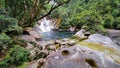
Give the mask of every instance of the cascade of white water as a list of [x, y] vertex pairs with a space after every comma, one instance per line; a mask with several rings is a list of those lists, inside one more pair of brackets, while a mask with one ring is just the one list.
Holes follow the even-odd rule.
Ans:
[[52, 24], [55, 24], [50, 21], [52, 20], [47, 20], [46, 17], [42, 20], [41, 21], [39, 27], [41, 32], [47, 32], [52, 30], [53, 28], [54, 30], [54, 25]]

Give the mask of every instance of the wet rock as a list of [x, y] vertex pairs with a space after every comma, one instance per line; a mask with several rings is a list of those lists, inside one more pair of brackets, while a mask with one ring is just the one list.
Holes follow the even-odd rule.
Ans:
[[27, 35], [23, 35], [21, 36], [20, 37], [20, 38], [26, 41], [31, 42], [35, 42], [36, 40], [33, 36]]
[[41, 55], [41, 50], [39, 48], [35, 47], [32, 49], [30, 49], [30, 54], [29, 58], [32, 60], [41, 58], [40, 53]]
[[35, 46], [29, 43], [27, 43], [26, 49], [29, 50], [33, 49], [34, 47]]
[[108, 29], [106, 29], [106, 31], [110, 37], [115, 37], [120, 36], [120, 30]]
[[[57, 40], [56, 39], [56, 44], [59, 44], [59, 48], [61, 49], [64, 48], [75, 45], [77, 43], [73, 40], [68, 39], [70, 38], [63, 38], [65, 39]], [[57, 48], [57, 47], [56, 46], [56, 48]]]
[[106, 44], [106, 45], [109, 44], [113, 44], [115, 43], [111, 40], [113, 39], [111, 39], [107, 36], [103, 36], [102, 34], [94, 34], [88, 37], [90, 38], [87, 39], [91, 40], [92, 43], [92, 41], [97, 43]]
[[45, 61], [45, 59], [41, 58], [42, 59], [35, 60], [31, 62], [29, 62], [26, 68], [41, 68]]
[[37, 42], [38, 46], [36, 47], [41, 48], [42, 46], [42, 50], [44, 50], [46, 45], [46, 42], [40, 41]]
[[38, 39], [42, 37], [41, 36], [40, 33], [33, 31], [28, 32], [30, 33], [30, 35]]
[[87, 40], [84, 41], [90, 42], [102, 44], [102, 45], [111, 47], [119, 50], [120, 49], [120, 45], [119, 47], [111, 38], [107, 36], [103, 36], [102, 34], [92, 34], [94, 35], [90, 35]]
[[58, 44], [62, 43], [62, 40], [55, 40], [55, 43]]
[[72, 40], [71, 39], [68, 43], [69, 46], [72, 46], [76, 44], [76, 41]]
[[114, 40], [114, 42], [120, 46], [120, 30], [108, 29], [106, 29], [106, 31], [110, 37]]
[[54, 45], [50, 45], [46, 46], [46, 49], [49, 50], [55, 50], [56, 48], [56, 46]]
[[120, 36], [118, 37], [116, 37], [112, 38], [115, 43], [120, 46]]
[[49, 49], [47, 50], [51, 49], [49, 50], [54, 49], [55, 49], [55, 45], [54, 47], [55, 43], [55, 41], [51, 40], [53, 41], [41, 41], [37, 42], [38, 46], [36, 47], [42, 47], [42, 51], [43, 50]]
[[68, 43], [68, 41], [64, 41], [66, 42], [61, 42], [60, 45], [67, 45]]
[[65, 39], [57, 40], [54, 42], [57, 44], [64, 45], [68, 44], [69, 39], [67, 38], [63, 38]]
[[23, 28], [23, 34], [26, 35], [30, 35], [29, 31], [32, 31], [33, 29], [34, 28], [26, 27], [28, 28]]
[[40, 51], [40, 52], [38, 56], [40, 58], [46, 58], [48, 55], [48, 51], [47, 50], [44, 50]]
[[60, 48], [60, 44], [55, 44], [54, 47], [55, 45], [56, 49]]
[[42, 68], [43, 64], [45, 63], [45, 59], [40, 59], [39, 61], [38, 59], [38, 64], [37, 68]]
[[67, 38], [63, 38], [62, 41], [69, 41], [71, 39]]
[[36, 58], [36, 54], [35, 50], [31, 50], [30, 53], [30, 57], [29, 55], [30, 60], [34, 60]]
[[55, 43], [55, 41], [53, 40], [49, 41], [44, 42], [47, 44], [44, 46], [50, 45], [54, 45]]
[[36, 46], [39, 50], [43, 50], [43, 46], [39, 45], [37, 46]]
[[76, 37], [85, 38], [87, 37], [83, 34], [87, 31], [84, 29], [82, 29], [78, 31], [75, 35]]
[[56, 40], [56, 43], [59, 44], [61, 45], [59, 46], [72, 46], [76, 44], [76, 41], [72, 40], [68, 39], [70, 38], [66, 38], [61, 40]]
[[28, 32], [27, 33], [35, 38], [39, 39], [40, 37], [41, 39], [41, 34], [38, 32], [39, 31], [35, 29], [37, 28], [24, 28], [24, 32]]
[[76, 30], [76, 26], [72, 27], [72, 25], [69, 29], [69, 31], [75, 32], [74, 31]]
[[54, 53], [50, 54], [47, 58], [46, 62], [44, 63], [42, 68], [119, 68], [120, 66], [118, 63], [117, 63], [112, 59], [106, 55], [104, 53], [93, 50], [90, 49], [90, 48], [83, 46], [75, 45], [77, 46], [73, 46], [68, 48], [64, 48]]
[[85, 32], [84, 35], [88, 37], [92, 34], [89, 32]]
[[37, 48], [36, 46], [33, 50], [35, 51], [38, 56], [41, 51], [38, 47]]
[[87, 68], [88, 66], [85, 62], [84, 64], [85, 60], [83, 57], [84, 56], [80, 56], [82, 55], [77, 52], [75, 53], [76, 52], [72, 50], [72, 51], [66, 48], [67, 49], [60, 50], [60, 51], [53, 54], [49, 55], [47, 60], [46, 63], [45, 63], [43, 68]]

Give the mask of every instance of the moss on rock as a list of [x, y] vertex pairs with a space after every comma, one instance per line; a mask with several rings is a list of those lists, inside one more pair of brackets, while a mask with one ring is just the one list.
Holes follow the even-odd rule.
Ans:
[[116, 62], [120, 64], [120, 56], [119, 58], [120, 54], [120, 51], [110, 47], [102, 45], [103, 44], [94, 43], [90, 42], [86, 42], [82, 41], [82, 42], [77, 43], [81, 45], [79, 46], [85, 46], [93, 50], [94, 50], [105, 53], [105, 55], [109, 56], [110, 57]]

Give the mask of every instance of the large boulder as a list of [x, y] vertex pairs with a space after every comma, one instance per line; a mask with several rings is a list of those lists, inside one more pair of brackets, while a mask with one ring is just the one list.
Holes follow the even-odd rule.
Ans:
[[[88, 39], [80, 41], [76, 39], [78, 39], [79, 38], [73, 39], [63, 39], [57, 40], [53, 42], [54, 41], [44, 41], [44, 43], [43, 42], [39, 42], [39, 45], [44, 44], [43, 47], [44, 45], [44, 47], [42, 51], [38, 51], [36, 48], [32, 49], [33, 51], [34, 49], [33, 54], [35, 50], [35, 53], [35, 54], [37, 57], [36, 53], [37, 54], [42, 58], [46, 57], [47, 56], [46, 60], [45, 61], [41, 60], [42, 61], [36, 62], [36, 63], [38, 67], [35, 66], [34, 68], [120, 68], [120, 53], [119, 46], [115, 43], [114, 42], [110, 37], [101, 35], [102, 34], [93, 34], [88, 37]], [[30, 48], [32, 48], [31, 46]], [[46, 52], [47, 50], [48, 52]], [[49, 53], [49, 56], [48, 54]], [[34, 58], [34, 55], [33, 56]]]
[[77, 37], [83, 38], [86, 37], [84, 34], [86, 31], [85, 29], [82, 29], [78, 31], [75, 35]]
[[20, 39], [30, 42], [35, 42], [36, 41], [35, 37], [34, 37], [30, 35], [22, 35], [21, 34]]
[[38, 39], [42, 37], [40, 33], [33, 31], [29, 31], [30, 35]]
[[37, 28], [24, 28], [24, 33], [26, 33], [32, 36], [37, 39], [38, 39], [42, 37], [40, 33], [38, 32]]
[[90, 42], [102, 44], [102, 45], [111, 47], [112, 48], [118, 49], [119, 51], [120, 47], [120, 46], [115, 43], [110, 37], [102, 35], [103, 34], [93, 34], [89, 36], [87, 40], [84, 41], [89, 42]]
[[74, 36], [80, 39], [85, 39], [87, 38], [92, 34], [84, 29], [82, 29], [78, 31]]
[[119, 45], [120, 45], [120, 30], [108, 29], [106, 31], [108, 34], [114, 41], [116, 43]]
[[104, 53], [93, 50], [92, 50], [89, 48], [84, 46], [76, 45], [77, 46], [73, 46], [68, 48], [64, 48], [56, 52], [51, 54], [48, 56], [46, 61], [43, 66], [42, 66], [38, 68], [120, 68], [120, 65], [115, 61], [111, 58], [109, 57], [105, 54]]

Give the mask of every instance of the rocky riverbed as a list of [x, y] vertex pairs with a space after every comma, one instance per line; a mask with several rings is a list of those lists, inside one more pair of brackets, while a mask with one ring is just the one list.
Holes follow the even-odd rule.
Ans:
[[34, 38], [35, 36], [30, 39], [31, 38], [28, 38], [26, 39], [25, 36], [23, 38], [21, 37], [23, 39], [25, 38], [28, 42], [26, 48], [26, 49], [30, 50], [30, 57], [32, 62], [29, 62], [26, 67], [27, 68], [120, 68], [120, 56], [120, 47], [114, 40], [107, 36], [105, 36], [101, 34], [87, 34], [87, 37], [85, 32], [81, 30], [82, 31], [78, 31], [73, 37], [69, 38], [65, 38], [57, 40], [43, 41], [39, 41]]

